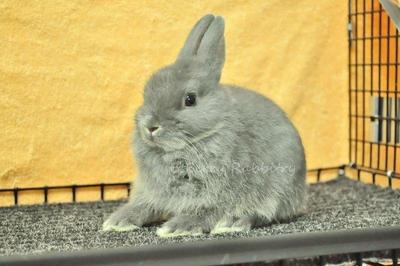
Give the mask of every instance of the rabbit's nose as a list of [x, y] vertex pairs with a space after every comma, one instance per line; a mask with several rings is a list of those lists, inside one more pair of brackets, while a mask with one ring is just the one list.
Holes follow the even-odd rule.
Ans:
[[150, 134], [154, 134], [159, 128], [158, 126], [151, 126], [153, 127], [148, 127], [148, 131], [149, 129]]

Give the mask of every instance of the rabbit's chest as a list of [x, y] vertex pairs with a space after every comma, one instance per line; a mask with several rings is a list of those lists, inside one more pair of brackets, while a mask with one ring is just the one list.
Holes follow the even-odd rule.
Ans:
[[173, 188], [180, 187], [190, 188], [194, 189], [198, 189], [202, 187], [202, 182], [199, 175], [193, 168], [186, 158], [177, 158], [170, 162], [169, 166], [170, 168], [169, 175], [168, 173], [169, 186]]
[[205, 184], [198, 172], [192, 166], [187, 158], [181, 157], [176, 158], [172, 158], [169, 160], [163, 162], [163, 169], [161, 174], [166, 183], [164, 190], [165, 194], [171, 196], [194, 197], [198, 196], [203, 192], [205, 188]]

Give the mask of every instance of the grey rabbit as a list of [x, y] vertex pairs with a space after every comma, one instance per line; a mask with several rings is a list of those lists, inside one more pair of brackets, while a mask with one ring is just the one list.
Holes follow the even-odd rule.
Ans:
[[215, 234], [250, 230], [251, 228], [289, 219], [300, 214], [304, 210], [306, 185], [305, 181], [306, 163], [303, 145], [297, 131], [285, 114], [274, 102], [255, 92], [235, 86], [219, 84], [225, 57], [224, 21], [220, 16], [206, 15], [197, 22], [188, 37], [175, 62], [159, 70], [149, 78], [144, 91], [144, 104], [137, 110], [135, 118], [136, 128], [134, 132], [133, 147], [139, 171], [133, 187], [133, 193], [128, 202], [113, 213], [103, 224], [103, 230], [114, 230], [119, 231], [134, 230], [150, 223], [165, 221], [157, 230], [157, 235], [164, 237], [210, 233]]

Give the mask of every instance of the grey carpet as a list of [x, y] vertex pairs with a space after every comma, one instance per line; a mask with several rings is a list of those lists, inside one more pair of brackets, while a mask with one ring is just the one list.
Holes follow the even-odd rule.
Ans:
[[221, 236], [182, 237], [171, 239], [159, 239], [155, 234], [156, 227], [149, 227], [133, 232], [101, 232], [101, 225], [105, 218], [122, 203], [122, 201], [87, 203], [41, 205], [0, 208], [0, 255], [27, 254], [36, 254], [48, 251], [68, 251], [95, 248], [134, 246], [153, 244], [222, 238], [255, 237], [270, 235], [287, 234], [294, 232], [306, 232], [396, 225], [400, 225], [400, 191], [380, 188], [372, 185], [367, 185], [344, 178], [340, 178], [333, 181], [313, 185], [309, 187], [308, 213], [288, 223], [275, 224], [262, 228], [254, 229], [247, 233], [233, 233]]

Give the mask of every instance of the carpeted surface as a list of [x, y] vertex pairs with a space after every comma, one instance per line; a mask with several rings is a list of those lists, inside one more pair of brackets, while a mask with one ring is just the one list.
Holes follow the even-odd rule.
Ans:
[[148, 227], [134, 232], [101, 232], [101, 225], [105, 218], [123, 202], [120, 201], [88, 203], [25, 206], [0, 208], [0, 255], [25, 254], [35, 254], [47, 251], [66, 251], [106, 247], [138, 246], [148, 244], [157, 244], [221, 238], [253, 237], [301, 232], [320, 231], [355, 228], [400, 225], [400, 190], [383, 189], [372, 185], [367, 185], [344, 178], [340, 178], [329, 182], [311, 185], [309, 191], [308, 210], [306, 214], [291, 222], [271, 225], [267, 227], [255, 229], [247, 233], [234, 233], [216, 236], [184, 237], [169, 239], [161, 239], [155, 235], [155, 227]]

